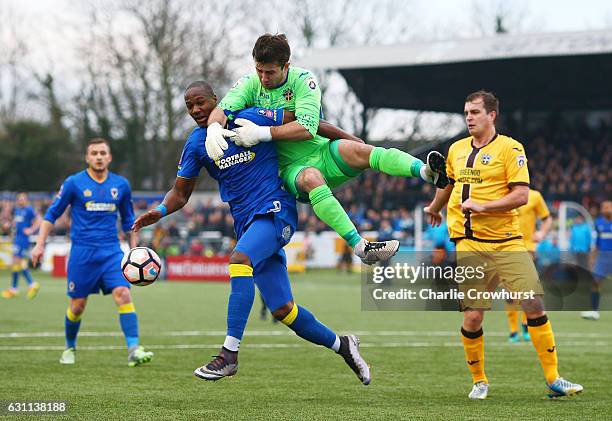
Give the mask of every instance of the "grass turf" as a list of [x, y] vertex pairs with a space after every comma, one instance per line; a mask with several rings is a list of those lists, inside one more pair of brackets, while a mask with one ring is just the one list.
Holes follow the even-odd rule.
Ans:
[[[306, 343], [280, 324], [259, 320], [259, 299], [255, 303], [240, 354], [240, 370], [236, 377], [208, 383], [193, 376], [192, 371], [216, 354], [224, 336], [228, 283], [157, 283], [148, 287], [132, 289], [139, 318], [142, 343], [156, 353], [152, 364], [129, 369], [115, 306], [110, 297], [92, 296], [84, 313], [75, 366], [62, 366], [57, 362], [63, 348], [63, 319], [67, 303], [64, 281], [37, 272], [34, 276], [43, 285], [38, 297], [30, 301], [23, 297], [0, 301], [0, 352], [3, 370], [0, 380], [0, 401], [67, 400], [70, 406], [67, 418], [130, 419], [413, 419], [583, 419], [607, 419], [612, 412], [610, 367], [612, 363], [612, 334], [610, 313], [604, 313], [600, 322], [582, 321], [575, 312], [549, 314], [557, 337], [561, 374], [584, 385], [586, 391], [575, 399], [546, 400], [543, 376], [533, 347], [528, 343], [507, 344], [505, 313], [487, 313], [485, 324], [487, 371], [491, 386], [488, 400], [476, 402], [467, 399], [471, 384], [459, 336], [460, 314], [452, 312], [361, 312], [359, 275], [339, 275], [331, 271], [316, 271], [292, 276], [295, 301], [310, 309], [320, 320], [339, 333], [354, 332], [360, 333], [363, 354], [372, 366], [373, 378], [371, 386], [363, 387], [341, 358], [329, 350]], [[0, 279], [9, 279], [8, 272], [0, 272]], [[8, 337], [11, 332], [19, 333], [18, 337]]]

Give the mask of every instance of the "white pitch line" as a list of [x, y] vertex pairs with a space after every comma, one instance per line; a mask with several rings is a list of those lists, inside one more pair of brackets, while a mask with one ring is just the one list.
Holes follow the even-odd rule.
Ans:
[[[360, 336], [385, 337], [401, 336], [420, 337], [455, 337], [459, 335], [459, 331], [407, 331], [400, 330], [396, 331], [352, 331], [347, 333], [355, 334]], [[175, 337], [186, 337], [209, 336], [214, 337], [227, 335], [225, 331], [173, 331], [144, 333], [140, 336], [153, 337], [162, 337], [166, 336]], [[56, 337], [64, 337], [65, 333], [62, 331], [55, 331], [53, 332], [10, 332], [0, 333], [0, 339], [27, 338]], [[612, 334], [598, 333], [570, 332], [555, 332], [556, 337], [585, 339], [586, 338], [612, 338]], [[294, 336], [293, 332], [289, 330], [257, 331], [250, 331], [246, 330], [245, 336], [261, 337]], [[92, 332], [85, 331], [79, 333], [79, 337], [123, 337], [122, 333], [118, 331]], [[485, 331], [486, 336], [491, 337], [506, 337], [508, 332], [499, 332]]]
[[[428, 348], [451, 347], [462, 347], [463, 345], [459, 342], [400, 342], [380, 343], [376, 344], [367, 342], [361, 344], [360, 347], [369, 348]], [[160, 344], [156, 345], [147, 345], [147, 349], [154, 350], [206, 349], [215, 349], [220, 348], [218, 344]], [[292, 344], [282, 343], [274, 343], [248, 344], [243, 347], [246, 349], [276, 349], [299, 348], [313, 348], [312, 344], [305, 342]], [[33, 346], [0, 346], [0, 351], [59, 351], [64, 350], [64, 346]], [[77, 350], [84, 351], [125, 350], [125, 346], [111, 345], [93, 345], [91, 346], [80, 346]], [[562, 346], [591, 347], [608, 347], [612, 344], [608, 342], [595, 341], [597, 342], [564, 342]], [[503, 342], [487, 344], [487, 347], [521, 349], [518, 345]]]

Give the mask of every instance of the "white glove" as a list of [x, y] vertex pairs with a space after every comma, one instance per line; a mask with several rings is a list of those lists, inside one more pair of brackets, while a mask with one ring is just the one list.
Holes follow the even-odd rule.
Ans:
[[236, 125], [241, 126], [234, 129], [236, 135], [233, 139], [236, 145], [246, 147], [250, 147], [262, 142], [272, 141], [271, 126], [259, 126], [249, 120], [241, 118], [235, 120]]
[[228, 144], [224, 137], [232, 137], [236, 135], [233, 131], [225, 129], [217, 122], [215, 122], [208, 126], [205, 144], [205, 148], [208, 155], [214, 162], [224, 156], [224, 150], [227, 150]]

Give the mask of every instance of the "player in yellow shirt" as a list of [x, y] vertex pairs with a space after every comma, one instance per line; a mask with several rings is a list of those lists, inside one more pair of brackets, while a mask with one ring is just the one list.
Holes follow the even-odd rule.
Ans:
[[[518, 208], [519, 222], [519, 229], [522, 234], [525, 245], [530, 254], [535, 258], [535, 252], [537, 243], [544, 239], [552, 226], [552, 221], [549, 210], [543, 197], [538, 190], [529, 189], [528, 203]], [[530, 341], [530, 337], [528, 332], [527, 319], [525, 312], [520, 312], [521, 320], [521, 334], [519, 337], [519, 305], [509, 300], [506, 306], [506, 312], [510, 329], [509, 343], [518, 343], [521, 337], [526, 342]], [[541, 222], [540, 230], [537, 229], [537, 222], [538, 218]]]
[[[470, 136], [455, 142], [450, 147], [447, 160], [447, 174], [452, 183], [444, 189], [438, 189], [432, 203], [424, 209], [432, 225], [439, 225], [442, 219], [441, 210], [448, 203], [447, 215], [450, 238], [456, 242], [457, 266], [471, 267], [473, 276], [458, 284], [459, 291], [467, 295], [460, 303], [463, 311], [462, 340], [467, 362], [474, 384], [468, 397], [472, 399], [485, 399], [488, 393], [489, 383], [485, 373], [484, 337], [482, 327], [484, 311], [491, 308], [491, 300], [478, 294], [494, 290], [498, 281], [508, 291], [522, 296], [520, 303], [527, 315], [529, 332], [545, 375], [550, 397], [574, 395], [584, 390], [581, 385], [572, 383], [559, 376], [556, 345], [551, 325], [545, 312], [542, 297], [543, 291], [534, 264], [525, 247], [519, 228], [517, 208], [527, 203], [529, 191], [529, 176], [524, 148], [518, 141], [497, 133], [495, 123], [499, 108], [498, 99], [490, 92], [479, 91], [468, 95], [465, 102], [464, 114]], [[473, 273], [479, 266], [481, 272]]]

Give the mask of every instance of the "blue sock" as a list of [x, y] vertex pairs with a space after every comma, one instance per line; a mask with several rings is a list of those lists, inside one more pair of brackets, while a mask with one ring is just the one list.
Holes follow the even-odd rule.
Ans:
[[306, 308], [296, 305], [295, 304], [291, 311], [281, 322], [288, 326], [291, 329], [299, 336], [315, 344], [324, 346], [328, 348], [332, 348], [339, 337], [331, 330], [315, 318], [313, 314], [309, 312]]
[[17, 289], [18, 283], [19, 272], [17, 271], [13, 271], [12, 274], [12, 287], [13, 289]]
[[128, 350], [134, 347], [139, 345], [139, 341], [138, 322], [137, 315], [135, 311], [134, 303], [127, 303], [119, 306], [119, 320], [122, 331], [125, 337], [126, 343]]
[[66, 348], [76, 348], [76, 341], [81, 322], [80, 316], [74, 315], [68, 307], [67, 313], [65, 317], [65, 330]]
[[243, 336], [249, 315], [254, 301], [255, 291], [253, 276], [253, 267], [241, 264], [229, 264], [231, 290], [228, 302], [227, 329], [227, 337], [224, 346], [231, 351], [238, 351], [239, 344]]
[[33, 282], [33, 279], [29, 270], [30, 269], [24, 269], [22, 272], [22, 273], [25, 278], [28, 285], [29, 286], [31, 286]]
[[600, 292], [598, 291], [593, 291], [591, 294], [591, 303], [592, 309], [593, 311], [597, 311], [599, 310]]

